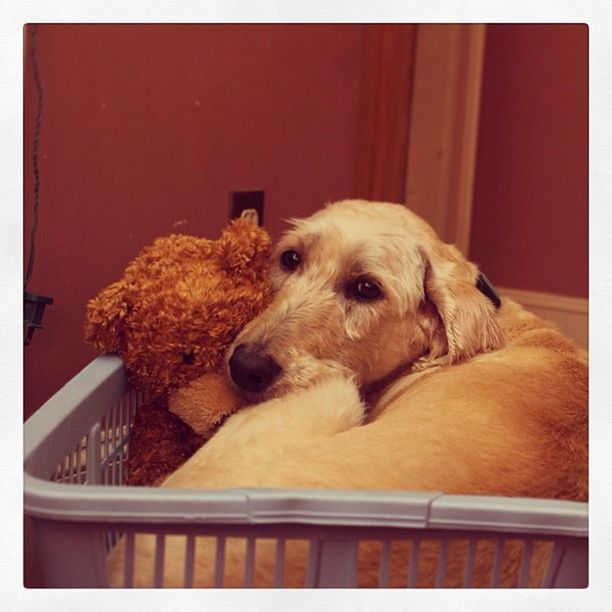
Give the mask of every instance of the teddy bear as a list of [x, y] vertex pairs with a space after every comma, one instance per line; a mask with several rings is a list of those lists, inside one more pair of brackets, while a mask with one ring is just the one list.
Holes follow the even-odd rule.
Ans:
[[131, 385], [144, 393], [145, 402], [138, 410], [131, 427], [126, 485], [157, 485], [196, 451], [214, 432], [224, 418], [240, 407], [241, 400], [233, 388], [223, 367], [225, 351], [241, 328], [267, 305], [271, 292], [269, 276], [270, 237], [264, 229], [245, 219], [235, 219], [215, 241], [178, 233], [161, 237], [145, 248], [128, 264], [120, 280], [101, 290], [86, 306], [85, 340], [102, 352], [118, 354], [122, 359]]

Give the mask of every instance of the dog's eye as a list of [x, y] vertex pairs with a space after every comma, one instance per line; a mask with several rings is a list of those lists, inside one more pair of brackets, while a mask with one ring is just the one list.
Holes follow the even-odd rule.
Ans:
[[289, 271], [293, 271], [297, 269], [297, 268], [301, 262], [301, 258], [299, 254], [294, 250], [287, 250], [282, 253], [280, 257], [280, 262], [283, 268]]
[[348, 295], [353, 298], [362, 301], [367, 301], [376, 299], [382, 296], [382, 291], [378, 283], [369, 277], [360, 276], [350, 282], [348, 286]]

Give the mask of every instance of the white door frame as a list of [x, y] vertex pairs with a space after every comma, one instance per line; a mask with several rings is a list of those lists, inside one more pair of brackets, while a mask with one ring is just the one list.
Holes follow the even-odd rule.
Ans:
[[430, 223], [445, 242], [454, 243], [467, 257], [469, 248], [483, 66], [486, 26], [478, 24], [421, 24], [417, 27], [413, 90], [407, 160], [405, 197], [406, 205]]

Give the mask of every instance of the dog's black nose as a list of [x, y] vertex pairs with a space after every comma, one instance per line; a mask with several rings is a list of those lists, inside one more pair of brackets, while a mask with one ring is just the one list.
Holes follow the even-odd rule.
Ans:
[[281, 370], [280, 366], [270, 357], [257, 350], [251, 350], [243, 344], [236, 347], [231, 356], [229, 362], [230, 375], [234, 383], [243, 390], [253, 392], [262, 392], [274, 380]]

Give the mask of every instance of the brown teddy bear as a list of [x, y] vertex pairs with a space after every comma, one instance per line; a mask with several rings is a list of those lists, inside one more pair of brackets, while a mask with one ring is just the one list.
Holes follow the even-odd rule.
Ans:
[[240, 329], [266, 306], [271, 290], [268, 273], [271, 240], [266, 231], [247, 220], [239, 219], [231, 222], [216, 241], [185, 235], [174, 235], [158, 238], [129, 263], [121, 280], [107, 287], [87, 304], [85, 339], [101, 351], [118, 353], [122, 357], [131, 385], [145, 393], [145, 402], [134, 419], [131, 432], [127, 485], [156, 485], [194, 453], [225, 417], [239, 407], [240, 401], [232, 388], [222, 367], [226, 349]]

